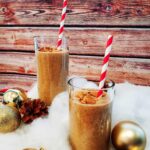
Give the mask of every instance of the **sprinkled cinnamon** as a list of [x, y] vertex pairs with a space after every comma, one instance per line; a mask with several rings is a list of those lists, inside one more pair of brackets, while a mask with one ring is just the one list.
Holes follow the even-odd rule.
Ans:
[[61, 51], [56, 48], [52, 47], [43, 47], [39, 49], [39, 51], [44, 52], [56, 52]]
[[[85, 90], [83, 91], [78, 91], [75, 93], [75, 97], [83, 104], [96, 104], [99, 99], [100, 101], [100, 96], [98, 99], [97, 96], [97, 91], [92, 90], [94, 91], [91, 90], [91, 91], [86, 90], [88, 91]], [[102, 97], [105, 97], [106, 96], [106, 92], [103, 92]]]

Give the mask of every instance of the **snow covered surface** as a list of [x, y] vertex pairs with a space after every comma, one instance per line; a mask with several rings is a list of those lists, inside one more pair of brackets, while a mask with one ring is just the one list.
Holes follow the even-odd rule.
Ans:
[[[15, 131], [11, 133], [5, 134], [0, 134], [0, 150], [21, 150], [24, 148], [29, 147], [38, 148], [42, 147], [48, 150], [71, 150], [68, 141], [68, 131], [69, 127], [68, 120], [69, 113], [68, 106], [68, 96], [67, 92], [64, 92], [55, 97], [55, 99], [52, 105], [49, 109], [49, 113], [48, 117], [44, 118], [39, 118], [29, 125], [25, 125], [20, 126], [20, 128]], [[115, 95], [113, 107], [112, 120], [112, 127], [120, 121], [125, 120], [131, 120], [137, 122], [145, 130], [147, 138], [147, 143], [146, 150], [150, 150], [150, 112], [150, 87], [138, 86], [128, 83], [124, 83], [120, 84], [117, 84], [115, 88]], [[28, 95], [33, 98], [37, 98], [37, 85], [35, 84], [33, 88], [28, 92]], [[89, 83], [88, 86], [89, 88]]]

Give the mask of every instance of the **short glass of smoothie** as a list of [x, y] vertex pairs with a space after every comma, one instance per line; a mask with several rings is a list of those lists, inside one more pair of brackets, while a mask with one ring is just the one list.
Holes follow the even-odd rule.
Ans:
[[70, 124], [69, 139], [73, 150], [109, 150], [110, 143], [111, 123], [112, 104], [114, 93], [114, 89], [115, 83], [111, 80], [106, 80], [105, 83], [103, 90], [103, 93], [101, 97], [97, 97], [98, 90], [98, 86], [92, 87], [92, 88], [88, 86], [89, 84], [87, 80], [83, 78], [78, 77], [74, 77], [68, 81], [69, 99]]
[[38, 36], [40, 37], [35, 37], [34, 40], [35, 52], [37, 64], [37, 73], [38, 91], [38, 95], [41, 100], [46, 102], [47, 105], [51, 105], [52, 102], [54, 98], [57, 94], [66, 90], [67, 86], [68, 66], [68, 62], [69, 56], [68, 49], [65, 36], [62, 40], [62, 43], [60, 48], [59, 49], [56, 47], [58, 38], [57, 36], [53, 36], [49, 37], [45, 36]]

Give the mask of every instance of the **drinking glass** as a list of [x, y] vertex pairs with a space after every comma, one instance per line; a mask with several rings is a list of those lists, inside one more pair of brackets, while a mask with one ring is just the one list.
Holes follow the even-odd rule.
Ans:
[[37, 62], [37, 74], [38, 92], [39, 98], [43, 101], [45, 101], [47, 105], [51, 105], [52, 102], [55, 96], [59, 93], [65, 91], [67, 86], [68, 66], [69, 61], [68, 63], [69, 56], [67, 42], [65, 36], [62, 40], [62, 43], [60, 49], [56, 49], [58, 48], [56, 47], [58, 38], [57, 36], [38, 36], [40, 37], [35, 37], [34, 40], [35, 53]]
[[[93, 93], [97, 94], [98, 92], [98, 85], [97, 88], [92, 88], [84, 86], [88, 83], [84, 78], [76, 77], [74, 78], [73, 78], [68, 81], [69, 101], [70, 123], [70, 127], [69, 136], [70, 142], [73, 148], [73, 150], [108, 150], [110, 145], [111, 122], [112, 106], [112, 105], [114, 94], [114, 89], [115, 83], [111, 80], [107, 80], [105, 83], [105, 88], [101, 89], [103, 90], [103, 94], [101, 98], [95, 103], [82, 103], [81, 101], [85, 99], [86, 94], [93, 94]], [[96, 94], [94, 98], [97, 98]]]

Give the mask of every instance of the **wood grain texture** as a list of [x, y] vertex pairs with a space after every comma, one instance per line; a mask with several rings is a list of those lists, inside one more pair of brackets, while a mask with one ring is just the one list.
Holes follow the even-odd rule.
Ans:
[[[112, 0], [69, 0], [67, 15], [68, 14], [66, 21], [66, 25], [100, 25], [105, 26], [103, 25], [114, 26], [118, 25], [121, 26], [143, 26], [141, 25], [150, 26], [150, 4], [149, 0]], [[60, 21], [60, 17], [62, 6], [62, 1], [58, 0], [32, 0], [28, 1], [22, 0], [0, 0], [0, 24], [7, 25], [11, 24], [26, 25], [58, 25]]]
[[36, 73], [36, 60], [33, 53], [20, 53], [14, 52], [16, 53], [12, 52], [13, 53], [8, 52], [4, 53], [6, 52], [0, 52], [0, 72], [3, 73], [17, 73], [29, 75], [35, 75]]
[[[109, 66], [108, 77], [112, 79], [116, 82], [121, 82], [128, 81], [137, 84], [146, 85], [150, 85], [150, 59], [145, 59], [129, 58], [125, 58], [111, 57], [109, 64]], [[36, 75], [36, 67], [34, 54], [30, 53], [14, 53], [2, 52], [4, 53], [0, 53], [0, 72], [3, 73], [3, 72], [8, 73], [12, 73]], [[70, 57], [69, 64], [70, 62], [69, 69], [70, 75], [78, 75], [83, 76], [91, 80], [98, 81], [100, 73], [102, 61], [102, 57], [94, 56], [86, 56], [70, 55]]]
[[25, 75], [9, 74], [2, 74], [1, 72], [0, 77], [0, 89], [5, 88], [19, 87], [25, 89], [25, 90], [29, 90], [32, 86], [33, 84], [36, 80], [36, 76]]
[[[131, 29], [119, 28], [115, 29], [111, 28], [107, 29], [101, 28], [67, 28], [65, 32], [66, 35], [68, 39], [68, 43], [70, 51], [70, 54], [95, 55], [103, 55], [105, 50], [105, 45], [107, 38], [108, 35], [110, 34], [114, 35], [114, 39], [112, 52], [111, 55], [114, 56], [141, 57], [150, 58], [150, 43], [149, 45], [150, 37], [150, 29]], [[57, 28], [41, 28], [37, 27], [33, 28], [24, 28], [26, 27], [19, 28], [15, 27], [13, 28], [1, 27], [0, 30], [0, 50], [4, 50], [5, 51], [9, 50], [26, 51], [34, 51], [33, 38], [35, 36], [41, 36], [39, 35], [48, 36], [57, 36], [58, 30]]]
[[[123, 82], [128, 81], [135, 84], [148, 85], [150, 85], [150, 60], [146, 59], [127, 58], [120, 58], [116, 57], [110, 59], [109, 64], [108, 77], [116, 82]], [[84, 76], [90, 80], [99, 81], [100, 69], [101, 71], [102, 58], [100, 57], [94, 56], [96, 57], [86, 56], [72, 56], [70, 62], [70, 74], [73, 75], [77, 75]]]

